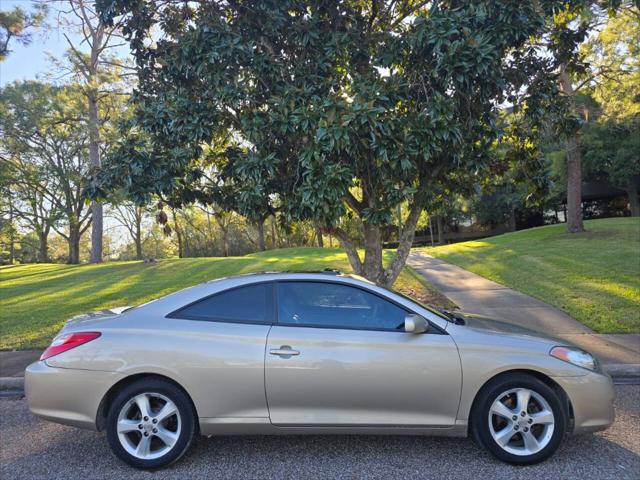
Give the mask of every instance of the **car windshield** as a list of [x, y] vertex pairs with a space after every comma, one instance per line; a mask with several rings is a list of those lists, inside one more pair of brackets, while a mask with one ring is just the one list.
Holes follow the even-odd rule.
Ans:
[[392, 292], [412, 302], [417, 304], [423, 308], [440, 317], [441, 318], [453, 323], [454, 323], [454, 319], [445, 312], [437, 310], [433, 307], [427, 305], [420, 301], [401, 292], [396, 290], [392, 290]]

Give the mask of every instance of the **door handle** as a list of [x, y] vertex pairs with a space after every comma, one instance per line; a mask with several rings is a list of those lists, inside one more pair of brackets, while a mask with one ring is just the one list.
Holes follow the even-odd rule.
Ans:
[[270, 349], [269, 354], [274, 355], [280, 356], [284, 358], [288, 358], [292, 356], [295, 356], [300, 354], [300, 352], [296, 350], [293, 350], [290, 346], [286, 345], [284, 345], [277, 349]]

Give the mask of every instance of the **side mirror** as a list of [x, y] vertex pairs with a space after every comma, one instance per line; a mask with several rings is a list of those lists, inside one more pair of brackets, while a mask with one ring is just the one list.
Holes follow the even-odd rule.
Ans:
[[429, 328], [429, 324], [427, 320], [423, 317], [419, 315], [415, 314], [410, 314], [405, 317], [404, 324], [405, 332], [417, 334], [427, 332]]

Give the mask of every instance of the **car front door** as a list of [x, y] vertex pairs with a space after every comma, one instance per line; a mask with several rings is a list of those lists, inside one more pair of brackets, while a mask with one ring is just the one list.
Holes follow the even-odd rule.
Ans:
[[358, 287], [336, 282], [302, 281], [277, 282], [278, 323], [270, 329], [265, 356], [265, 382], [270, 419], [273, 424], [281, 426], [409, 426], [448, 427], [454, 425], [459, 402], [461, 385], [461, 369], [457, 348], [449, 335], [434, 328], [422, 335], [404, 332], [403, 323], [408, 311], [385, 298]]

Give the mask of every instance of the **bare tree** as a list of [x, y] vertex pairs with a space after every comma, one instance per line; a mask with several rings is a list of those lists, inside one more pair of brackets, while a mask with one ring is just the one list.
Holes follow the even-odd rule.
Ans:
[[[71, 63], [71, 73], [75, 75], [82, 84], [88, 112], [89, 161], [92, 172], [100, 168], [101, 162], [101, 134], [100, 127], [104, 120], [101, 116], [100, 102], [105, 98], [118, 93], [122, 86], [119, 82], [127, 75], [122, 70], [128, 70], [128, 66], [111, 53], [112, 49], [125, 45], [119, 33], [120, 25], [117, 21], [108, 27], [94, 9], [94, 4], [85, 0], [64, 0], [67, 7], [60, 12], [64, 14], [62, 21], [64, 26], [80, 33], [81, 41], [75, 42], [65, 33], [64, 35], [70, 47], [69, 56]], [[91, 204], [92, 226], [90, 263], [100, 263], [103, 258], [103, 204], [94, 200]]]
[[12, 175], [10, 187], [13, 199], [11, 204], [12, 216], [19, 219], [23, 225], [35, 233], [38, 239], [38, 261], [44, 263], [49, 260], [48, 249], [48, 242], [49, 236], [56, 223], [61, 219], [62, 213], [47, 197], [45, 190], [51, 182], [46, 173], [42, 172], [42, 168], [24, 166], [22, 172]]
[[222, 253], [224, 257], [229, 256], [229, 234], [230, 228], [234, 223], [234, 213], [220, 209], [215, 209], [211, 211], [199, 205], [197, 206], [208, 215], [206, 216], [212, 215], [221, 231], [222, 249]]
[[142, 229], [146, 211], [144, 207], [136, 205], [132, 203], [115, 204], [110, 210], [110, 214], [113, 219], [126, 229], [135, 245], [137, 260], [142, 260], [143, 256], [142, 246], [143, 238]]

